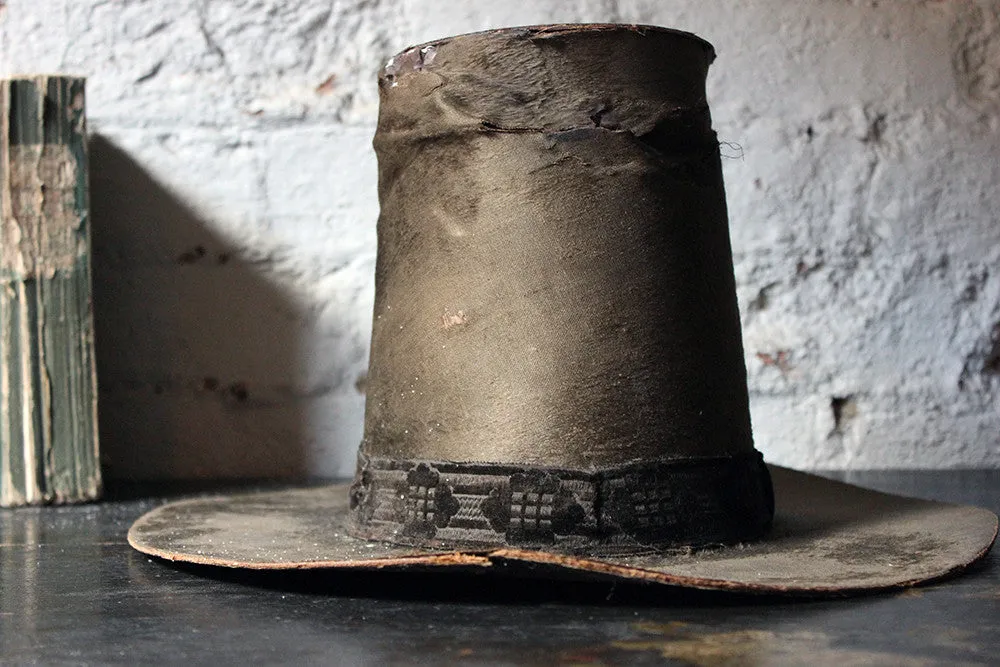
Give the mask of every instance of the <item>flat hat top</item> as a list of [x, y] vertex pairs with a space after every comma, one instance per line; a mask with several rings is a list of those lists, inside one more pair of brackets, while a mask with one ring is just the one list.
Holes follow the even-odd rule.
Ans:
[[430, 46], [437, 46], [458, 40], [466, 40], [470, 38], [511, 37], [526, 38], [573, 34], [621, 32], [627, 31], [642, 35], [651, 34], [667, 35], [692, 41], [699, 44], [715, 58], [715, 47], [706, 40], [693, 33], [676, 29], [646, 24], [580, 23], [567, 23], [565, 24], [545, 24], [509, 27], [471, 32], [433, 40], [409, 47], [396, 54], [395, 58], [416, 49], [423, 49]]

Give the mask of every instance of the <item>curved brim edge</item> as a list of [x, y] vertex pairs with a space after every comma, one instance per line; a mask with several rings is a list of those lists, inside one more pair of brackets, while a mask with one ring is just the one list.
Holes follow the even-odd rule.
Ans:
[[511, 548], [480, 550], [427, 550], [359, 540], [347, 534], [347, 485], [192, 499], [165, 504], [140, 517], [129, 530], [128, 543], [142, 553], [169, 561], [254, 570], [312, 570], [317, 569], [396, 570], [449, 569], [493, 572], [510, 563], [555, 568], [562, 577], [642, 582], [688, 588], [782, 595], [843, 596], [902, 588], [954, 576], [985, 556], [997, 537], [998, 517], [988, 510], [886, 494], [779, 467], [769, 465], [775, 485], [776, 511], [774, 530], [763, 540], [746, 545], [635, 556], [591, 558], [569, 553]]

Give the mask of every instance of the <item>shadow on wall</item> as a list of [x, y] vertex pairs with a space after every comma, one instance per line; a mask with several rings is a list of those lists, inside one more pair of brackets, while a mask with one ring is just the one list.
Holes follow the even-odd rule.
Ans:
[[173, 478], [302, 478], [308, 474], [305, 410], [292, 389], [299, 371], [298, 310], [293, 300], [233, 253], [233, 247], [117, 146], [97, 134], [90, 141], [94, 303], [98, 371], [101, 454], [106, 477], [111, 480]]

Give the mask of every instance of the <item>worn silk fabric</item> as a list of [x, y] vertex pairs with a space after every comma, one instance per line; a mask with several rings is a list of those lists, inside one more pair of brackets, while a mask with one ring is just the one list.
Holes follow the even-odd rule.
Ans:
[[418, 46], [393, 59], [380, 78], [381, 108], [376, 139], [381, 207], [374, 320], [363, 455], [382, 458], [511, 463], [592, 470], [631, 462], [752, 452], [746, 383], [718, 147], [705, 98], [705, 76], [714, 53], [710, 45], [690, 35], [661, 29], [600, 26], [495, 31]]

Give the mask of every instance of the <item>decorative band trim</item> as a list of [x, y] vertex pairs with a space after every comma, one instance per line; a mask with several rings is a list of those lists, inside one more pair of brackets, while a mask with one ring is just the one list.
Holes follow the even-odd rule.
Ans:
[[420, 460], [390, 460], [359, 455], [358, 473], [351, 489], [352, 534], [363, 538], [424, 547], [552, 547], [571, 552], [630, 554], [673, 548], [737, 543], [757, 539], [769, 529], [773, 513], [773, 496], [769, 474], [760, 454], [754, 451], [745, 455], [639, 463], [595, 471], [500, 464], [439, 462]]

